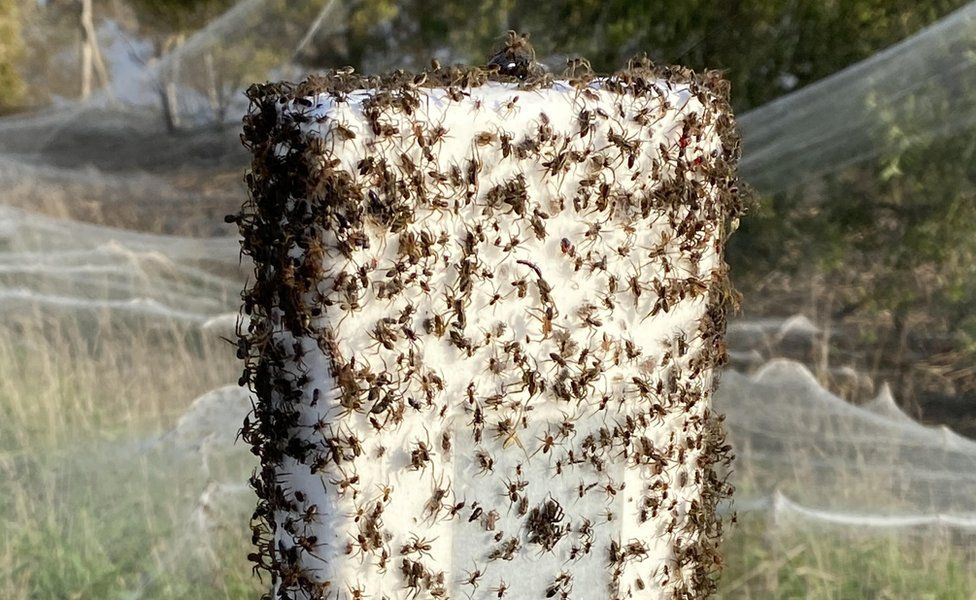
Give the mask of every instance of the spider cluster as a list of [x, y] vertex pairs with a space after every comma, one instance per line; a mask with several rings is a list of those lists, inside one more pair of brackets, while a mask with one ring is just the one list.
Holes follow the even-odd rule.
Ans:
[[[732, 222], [741, 212], [735, 170], [739, 149], [725, 83], [714, 72], [702, 75], [636, 58], [622, 71], [598, 77], [583, 59], [572, 59], [558, 80], [534, 63], [526, 38], [513, 34], [485, 68], [432, 65], [419, 73], [360, 76], [347, 67], [295, 84], [252, 85], [242, 139], [254, 158], [246, 179], [250, 194], [235, 220], [256, 270], [243, 298], [238, 354], [245, 362], [240, 384], [250, 386], [258, 399], [240, 434], [262, 462], [251, 481], [259, 499], [252, 521], [254, 570], [271, 574], [271, 598], [449, 598], [453, 592], [473, 598], [701, 597], [713, 590], [722, 525], [715, 506], [732, 491], [725, 477], [732, 457], [720, 418], [709, 409], [716, 369], [725, 363], [725, 317], [738, 304], [721, 253]], [[579, 582], [603, 581], [605, 594]], [[516, 571], [530, 567], [539, 577], [517, 577]]]

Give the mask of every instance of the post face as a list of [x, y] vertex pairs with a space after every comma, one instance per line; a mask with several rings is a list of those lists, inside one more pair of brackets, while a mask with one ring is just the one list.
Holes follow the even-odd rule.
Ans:
[[724, 362], [724, 320], [731, 296], [722, 254], [727, 224], [739, 211], [734, 169], [739, 147], [723, 91], [714, 80], [640, 64], [609, 77], [522, 82], [473, 70], [441, 69], [420, 75], [362, 79], [340, 74], [300, 85], [255, 87], [243, 138], [255, 157], [249, 180], [252, 197], [239, 218], [246, 252], [256, 260], [256, 279], [244, 298], [250, 324], [241, 347], [258, 402], [242, 433], [262, 459], [263, 470], [252, 480], [260, 499], [256, 516], [257, 563], [271, 572], [275, 598], [695, 598], [711, 592], [720, 528], [714, 504], [730, 490], [715, 470], [728, 456], [720, 421], [709, 410], [715, 367]]

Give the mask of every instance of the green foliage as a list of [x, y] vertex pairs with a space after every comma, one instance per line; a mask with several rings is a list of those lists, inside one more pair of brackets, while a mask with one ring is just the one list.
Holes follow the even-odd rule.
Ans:
[[[236, 502], [201, 504], [208, 481], [244, 482], [255, 464], [245, 449], [217, 452], [205, 457], [194, 452], [179, 452], [161, 433], [169, 430], [192, 398], [235, 378], [238, 368], [224, 341], [202, 337], [195, 328], [146, 322], [125, 323], [108, 319], [86, 327], [76, 315], [48, 315], [44, 318], [9, 319], [0, 325], [0, 446], [0, 598], [6, 600], [142, 598], [179, 599], [255, 598], [260, 595], [262, 584], [251, 574], [244, 549], [251, 543], [246, 525], [253, 504], [249, 492], [234, 496]], [[200, 506], [212, 520], [201, 523], [193, 516]]]
[[959, 540], [954, 540], [951, 533], [944, 531], [917, 532], [917, 536], [906, 536], [901, 532], [874, 532], [868, 534], [855, 528], [844, 528], [809, 522], [779, 528], [764, 515], [747, 515], [735, 526], [723, 547], [727, 567], [720, 582], [718, 598], [733, 600], [810, 599], [861, 600], [919, 598], [934, 600], [961, 600], [972, 597], [976, 591], [972, 556], [958, 550]]
[[234, 4], [234, 0], [128, 0], [130, 4], [136, 12], [140, 25], [145, 29], [155, 32], [170, 34], [187, 33], [200, 27], [212, 18], [222, 13]]
[[0, 114], [14, 109], [20, 106], [24, 101], [25, 87], [23, 79], [19, 69], [24, 53], [24, 44], [21, 32], [21, 22], [19, 16], [17, 0], [0, 0]]
[[[819, 277], [836, 303], [829, 317], [869, 322], [879, 343], [886, 347], [883, 369], [901, 389], [895, 391], [902, 396], [926, 394], [925, 386], [948, 387], [958, 394], [973, 389], [972, 377], [962, 368], [976, 357], [974, 337], [976, 281], [976, 140], [967, 119], [976, 109], [976, 44], [972, 39], [939, 49], [951, 61], [953, 80], [945, 85], [926, 85], [891, 104], [869, 95], [864, 108], [869, 121], [857, 124], [869, 135], [869, 145], [877, 154], [789, 190], [764, 199], [732, 240], [730, 254], [734, 269], [747, 289], [771, 272], [788, 273], [797, 281]], [[932, 361], [954, 366], [943, 371], [956, 374], [948, 379], [921, 381], [922, 388], [910, 386], [913, 371], [932, 373]]]

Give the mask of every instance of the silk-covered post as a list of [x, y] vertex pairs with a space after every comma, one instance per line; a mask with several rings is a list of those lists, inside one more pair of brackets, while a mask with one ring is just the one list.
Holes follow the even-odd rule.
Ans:
[[490, 69], [433, 66], [423, 73], [360, 77], [347, 69], [294, 84], [254, 85], [242, 139], [253, 154], [249, 198], [237, 219], [256, 271], [244, 298], [240, 353], [257, 402], [242, 431], [263, 465], [251, 480], [259, 499], [253, 522], [256, 568], [270, 572], [269, 595], [276, 598], [579, 598], [698, 598], [711, 593], [720, 563], [718, 502], [732, 492], [725, 479], [731, 454], [710, 398], [723, 362], [726, 312], [736, 303], [723, 257], [724, 241], [740, 211], [735, 170], [740, 148], [723, 80], [635, 58], [623, 71], [596, 77], [577, 59], [561, 78], [539, 72], [521, 77]]

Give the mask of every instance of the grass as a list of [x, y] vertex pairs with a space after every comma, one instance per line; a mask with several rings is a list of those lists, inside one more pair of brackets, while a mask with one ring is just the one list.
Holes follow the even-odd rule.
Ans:
[[943, 530], [867, 532], [818, 524], [780, 523], [772, 527], [768, 515], [753, 514], [745, 517], [733, 528], [724, 545], [726, 567], [720, 585], [720, 599], [766, 599], [857, 600], [880, 599], [956, 600], [976, 597], [976, 571], [974, 564], [975, 538], [961, 539]]
[[164, 325], [133, 321], [123, 322], [104, 314], [100, 317], [35, 319], [3, 324], [0, 338], [0, 412], [7, 417], [0, 421], [0, 597], [5, 599], [84, 598], [246, 598], [256, 596], [259, 588], [246, 561], [250, 496], [237, 493], [231, 506], [213, 506], [201, 500], [208, 483], [219, 481], [245, 482], [253, 463], [243, 451], [210, 458], [209, 474], [201, 468], [201, 455], [150, 442], [171, 426], [196, 396], [236, 379], [239, 370], [231, 348], [194, 328], [173, 323]]

